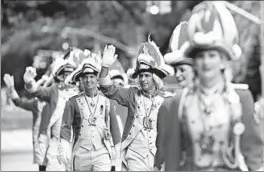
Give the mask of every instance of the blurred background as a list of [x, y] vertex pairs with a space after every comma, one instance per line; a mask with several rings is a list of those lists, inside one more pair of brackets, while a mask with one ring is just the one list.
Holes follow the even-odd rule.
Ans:
[[[86, 48], [93, 51], [103, 50], [105, 44], [113, 44], [117, 47], [118, 60], [113, 67], [125, 72], [134, 64], [138, 45], [147, 40], [148, 35], [151, 34], [151, 39], [155, 41], [163, 55], [169, 51], [170, 37], [175, 27], [181, 21], [188, 20], [190, 16], [192, 8], [202, 1], [47, 1], [13, 1], [1, 0], [1, 7], [1, 105], [1, 142], [2, 154], [1, 162], [2, 170], [16, 170], [14, 165], [9, 164], [12, 158], [17, 157], [21, 163], [25, 161], [31, 166], [32, 156], [30, 150], [32, 146], [30, 133], [32, 117], [30, 113], [14, 106], [7, 96], [3, 79], [3, 74], [8, 73], [15, 76], [15, 86], [20, 96], [28, 96], [24, 89], [23, 76], [26, 67], [32, 65], [37, 69], [38, 77], [40, 77], [45, 73], [56, 54], [57, 53], [65, 54], [69, 47], [77, 47], [82, 49]], [[259, 68], [261, 63], [261, 45], [260, 24], [240, 15], [235, 12], [231, 11], [236, 21], [240, 37], [240, 45], [243, 51], [243, 57], [236, 61], [233, 66], [234, 77], [233, 82], [238, 83], [247, 83], [255, 99], [261, 94], [261, 77]], [[260, 2], [256, 1], [227, 1], [261, 19]], [[164, 80], [168, 86], [175, 84], [174, 77], [169, 77]], [[19, 150], [23, 153], [13, 153]]]

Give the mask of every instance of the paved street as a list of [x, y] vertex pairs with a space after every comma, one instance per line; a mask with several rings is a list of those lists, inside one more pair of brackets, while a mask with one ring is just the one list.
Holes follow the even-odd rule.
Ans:
[[38, 171], [38, 166], [32, 163], [33, 162], [32, 145], [32, 135], [31, 130], [15, 130], [11, 131], [1, 131], [1, 171]]
[[33, 161], [33, 156], [31, 151], [27, 152], [9, 153], [2, 153], [1, 156], [1, 171], [38, 171], [38, 167], [37, 165], [32, 163]]

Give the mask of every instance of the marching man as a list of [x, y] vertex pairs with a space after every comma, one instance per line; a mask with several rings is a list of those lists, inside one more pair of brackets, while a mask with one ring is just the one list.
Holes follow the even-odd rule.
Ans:
[[[85, 91], [69, 99], [66, 104], [62, 121], [60, 138], [59, 155], [60, 162], [67, 164], [71, 160], [72, 170], [75, 171], [110, 171], [113, 165], [117, 170], [118, 168], [114, 163], [118, 164], [118, 159], [120, 156], [120, 150], [115, 149], [120, 145], [120, 134], [117, 121], [113, 107], [109, 100], [98, 89], [98, 77], [101, 67], [101, 56], [96, 56], [90, 55], [66, 80], [66, 82], [82, 82]], [[71, 150], [71, 138], [73, 138], [73, 146]], [[72, 136], [71, 129], [73, 127], [73, 134]]]
[[[20, 97], [15, 89], [14, 82], [14, 77], [9, 75], [10, 74], [5, 74], [3, 79], [8, 89], [10, 94], [9, 94], [11, 98], [15, 105], [26, 110], [28, 110], [32, 112], [33, 116], [32, 137], [33, 143], [33, 152], [34, 162], [32, 163], [35, 163], [39, 165], [39, 171], [46, 171], [45, 156], [46, 149], [39, 151], [41, 147], [40, 146], [39, 133], [39, 129], [42, 118], [43, 108], [44, 107], [46, 103], [36, 98], [31, 99], [23, 98]], [[41, 78], [36, 84], [40, 85], [45, 83], [44, 76], [42, 80]]]
[[140, 87], [121, 88], [114, 85], [111, 81], [109, 74], [109, 68], [114, 62], [116, 60], [115, 49], [112, 45], [105, 47], [102, 62], [102, 69], [100, 75], [100, 80], [101, 89], [105, 96], [111, 99], [116, 100], [119, 104], [128, 108], [128, 115], [124, 130], [122, 137], [121, 149], [122, 167], [122, 171], [126, 170], [131, 171], [146, 171], [153, 170], [154, 164], [154, 157], [156, 152], [156, 148], [155, 144], [157, 132], [157, 119], [158, 115], [157, 112], [165, 97], [165, 92], [163, 91], [163, 83], [161, 79], [165, 77], [168, 73], [166, 70], [168, 66], [164, 63], [163, 57], [160, 53], [155, 43], [149, 41], [149, 42], [144, 43], [140, 46], [137, 60], [137, 65], [132, 77], [137, 78], [138, 76]]
[[36, 70], [32, 67], [27, 67], [24, 76], [25, 88], [31, 93], [40, 99], [49, 103], [50, 112], [52, 113], [51, 117], [49, 121], [47, 134], [49, 138], [45, 140], [49, 140], [49, 144], [47, 152], [47, 166], [46, 171], [65, 171], [66, 167], [62, 164], [60, 164], [57, 157], [58, 155], [58, 149], [60, 134], [61, 121], [66, 101], [71, 97], [77, 94], [77, 89], [74, 87], [65, 86], [64, 81], [67, 76], [75, 70], [75, 65], [72, 61], [59, 58], [54, 61], [53, 65], [53, 75], [55, 80], [55, 84], [47, 88], [39, 87], [34, 79], [36, 76]]

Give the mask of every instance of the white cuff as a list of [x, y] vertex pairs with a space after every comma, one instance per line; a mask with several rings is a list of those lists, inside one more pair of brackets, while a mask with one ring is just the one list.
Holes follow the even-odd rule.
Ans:
[[112, 83], [111, 79], [109, 75], [107, 75], [107, 76], [103, 78], [99, 78], [98, 80], [100, 85], [103, 86], [107, 86], [112, 85]]
[[[25, 88], [29, 93], [33, 93], [37, 91], [38, 87], [38, 85], [35, 80], [31, 81], [30, 83], [26, 83], [25, 86]], [[31, 86], [31, 88], [27, 88], [26, 86], [29, 85]]]
[[12, 100], [17, 99], [19, 99], [19, 96], [15, 89], [16, 88], [11, 88], [10, 93], [11, 98]]

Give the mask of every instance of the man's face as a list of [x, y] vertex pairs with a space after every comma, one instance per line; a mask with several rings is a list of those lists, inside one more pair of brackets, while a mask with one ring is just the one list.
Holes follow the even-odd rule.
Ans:
[[178, 84], [183, 88], [190, 86], [193, 80], [194, 76], [194, 74], [192, 66], [185, 64], [181, 65], [179, 65], [174, 68], [175, 70], [175, 77], [176, 79]]
[[124, 87], [124, 81], [123, 80], [119, 78], [114, 78], [116, 79], [112, 79], [113, 84], [117, 87]]
[[83, 83], [85, 91], [88, 92], [91, 90], [93, 90], [97, 88], [98, 81], [97, 80], [97, 76], [93, 74], [86, 74], [85, 76], [81, 77], [81, 79]]
[[66, 71], [68, 72], [64, 72], [63, 74], [59, 75], [62, 80], [61, 80], [59, 84], [63, 86], [69, 87], [67, 84], [66, 86], [64, 82], [66, 78], [66, 77], [70, 75], [72, 73], [70, 72]]
[[62, 75], [63, 80], [65, 80], [67, 76], [68, 76], [72, 73], [70, 72], [64, 72]]
[[142, 91], [147, 91], [151, 90], [155, 88], [155, 84], [153, 78], [153, 74], [150, 72], [141, 72], [138, 77], [139, 81], [139, 83], [141, 87], [144, 90]]

